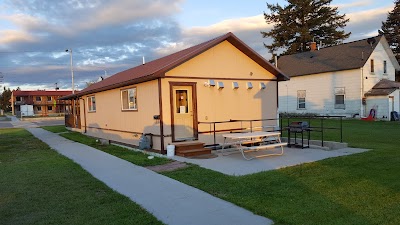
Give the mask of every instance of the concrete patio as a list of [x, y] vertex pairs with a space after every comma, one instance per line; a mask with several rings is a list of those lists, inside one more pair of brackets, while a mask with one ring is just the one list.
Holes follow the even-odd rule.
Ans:
[[[300, 148], [291, 148], [285, 147], [283, 156], [273, 156], [260, 158], [256, 158], [252, 160], [245, 160], [239, 151], [230, 152], [229, 155], [222, 155], [222, 152], [214, 151], [219, 157], [207, 159], [193, 159], [176, 156], [172, 157], [174, 160], [196, 164], [202, 167], [223, 173], [229, 175], [238, 176], [251, 174], [259, 172], [273, 170], [296, 165], [313, 162], [329, 158], [349, 155], [368, 151], [367, 149], [351, 148], [346, 148], [335, 150], [325, 150], [309, 148], [302, 149]], [[260, 151], [258, 152], [247, 153], [253, 156], [259, 154], [265, 154], [265, 152]], [[267, 150], [270, 152], [277, 151], [278, 149], [273, 150]]]

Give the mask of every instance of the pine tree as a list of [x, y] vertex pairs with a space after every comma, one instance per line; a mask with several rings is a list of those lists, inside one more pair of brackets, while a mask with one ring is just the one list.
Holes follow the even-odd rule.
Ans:
[[10, 101], [12, 92], [8, 87], [8, 89], [4, 88], [4, 90], [0, 96], [0, 109], [4, 110], [6, 112], [11, 110], [11, 105]]
[[398, 61], [400, 62], [400, 0], [396, 0], [394, 9], [390, 12], [388, 14], [386, 22], [382, 22], [382, 25], [380, 33], [385, 35], [386, 39], [387, 39], [390, 46]]
[[337, 7], [331, 7], [330, 4], [332, 0], [286, 0], [289, 4], [283, 7], [278, 4], [267, 4], [270, 14], [264, 12], [266, 23], [273, 24], [274, 28], [267, 32], [261, 32], [264, 38], [269, 37], [273, 39], [273, 43], [270, 45], [264, 44], [267, 49], [272, 53], [279, 49], [283, 49], [284, 50], [283, 54], [291, 54], [299, 52], [308, 51], [310, 46], [307, 44], [313, 41], [319, 42], [323, 42], [324, 46], [328, 46], [337, 45], [350, 36], [350, 33], [345, 33], [343, 29], [349, 20], [345, 18], [346, 14], [340, 15], [338, 12]]

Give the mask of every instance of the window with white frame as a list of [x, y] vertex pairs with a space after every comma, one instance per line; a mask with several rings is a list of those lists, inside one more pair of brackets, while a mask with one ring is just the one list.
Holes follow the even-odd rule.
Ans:
[[345, 88], [343, 87], [338, 87], [334, 89], [335, 101], [335, 109], [345, 109]]
[[37, 106], [37, 111], [42, 111], [42, 107], [41, 106]]
[[298, 90], [297, 93], [297, 109], [306, 109], [306, 90]]
[[136, 87], [134, 88], [133, 88], [122, 90], [121, 91], [122, 110], [137, 110], [137, 91]]
[[51, 96], [47, 96], [47, 101], [52, 101], [52, 97]]
[[91, 112], [95, 112], [96, 110], [96, 103], [95, 96], [90, 96], [87, 98], [88, 102], [88, 111]]

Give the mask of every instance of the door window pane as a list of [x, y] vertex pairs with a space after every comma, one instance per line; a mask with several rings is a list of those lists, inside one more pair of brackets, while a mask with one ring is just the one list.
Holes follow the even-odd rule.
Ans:
[[188, 113], [188, 95], [187, 90], [176, 90], [176, 113]]

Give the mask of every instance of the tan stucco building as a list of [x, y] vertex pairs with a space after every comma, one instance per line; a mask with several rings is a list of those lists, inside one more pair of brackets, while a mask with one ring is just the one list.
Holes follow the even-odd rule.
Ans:
[[[240, 122], [219, 123], [215, 124], [216, 134], [215, 141], [219, 144], [222, 140], [221, 133], [250, 126], [245, 120], [277, 119], [278, 95], [278, 82], [289, 79], [285, 75], [230, 32], [217, 38], [116, 74], [83, 90], [77, 94], [67, 97], [79, 100], [80, 106], [80, 119], [81, 131], [93, 136], [126, 144], [139, 145], [139, 139], [142, 134], [149, 134], [153, 140], [153, 150], [165, 150], [167, 144], [179, 141], [197, 140], [207, 144], [214, 144], [213, 122], [240, 120]], [[269, 125], [276, 125], [276, 120], [252, 122], [252, 126]]]

